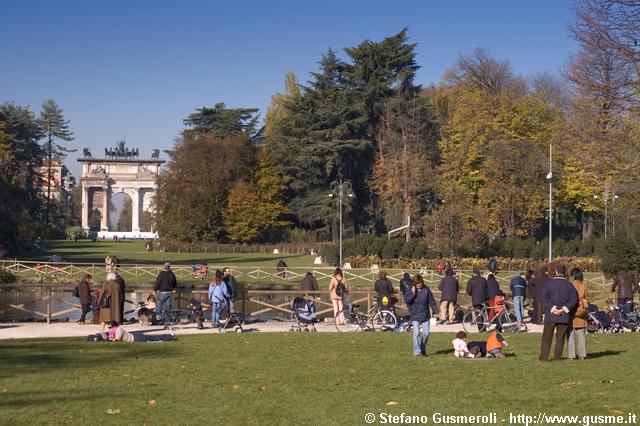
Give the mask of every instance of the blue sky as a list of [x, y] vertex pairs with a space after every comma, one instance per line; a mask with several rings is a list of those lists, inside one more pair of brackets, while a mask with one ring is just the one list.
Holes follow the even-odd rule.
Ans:
[[[369, 39], [376, 41], [408, 27], [411, 42], [417, 43], [417, 61], [422, 66], [417, 81], [424, 85], [438, 82], [460, 53], [468, 53], [476, 47], [485, 47], [495, 57], [509, 60], [517, 74], [526, 75], [541, 71], [559, 71], [577, 45], [568, 35], [568, 26], [574, 18], [569, 2], [559, 0], [519, 1], [306, 1], [86, 1], [39, 2], [24, 0], [3, 3], [0, 31], [0, 102], [11, 101], [38, 111], [44, 99], [53, 99], [63, 108], [77, 139], [70, 144], [77, 148], [90, 147], [95, 155], [124, 137], [129, 147], [139, 147], [142, 154], [150, 155], [152, 148], [169, 149], [182, 127], [182, 120], [196, 108], [222, 102], [232, 107], [258, 107], [264, 113], [274, 92], [282, 91], [285, 72], [292, 71], [304, 82], [316, 68], [321, 55], [330, 47], [338, 51]], [[77, 176], [80, 169], [73, 154], [68, 161], [71, 171]]]

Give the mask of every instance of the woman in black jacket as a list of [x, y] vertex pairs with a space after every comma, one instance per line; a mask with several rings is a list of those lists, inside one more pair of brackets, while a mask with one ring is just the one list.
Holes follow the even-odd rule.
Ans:
[[[426, 347], [430, 330], [430, 322], [431, 314], [437, 316], [439, 312], [435, 299], [430, 289], [424, 285], [423, 277], [418, 273], [414, 279], [413, 285], [405, 294], [405, 299], [409, 312], [413, 330], [413, 352], [414, 356], [426, 356]], [[419, 334], [422, 329], [422, 335]]]

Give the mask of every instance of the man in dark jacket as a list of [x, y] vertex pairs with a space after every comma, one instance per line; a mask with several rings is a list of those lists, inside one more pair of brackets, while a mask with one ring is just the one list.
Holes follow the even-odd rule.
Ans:
[[473, 270], [473, 276], [469, 280], [466, 288], [466, 292], [472, 299], [472, 304], [473, 308], [477, 309], [481, 309], [483, 304], [487, 303], [488, 299], [487, 290], [487, 280], [480, 275], [479, 269], [474, 267]]
[[530, 281], [529, 286], [532, 287], [532, 291], [534, 300], [534, 308], [531, 321], [532, 324], [543, 324], [543, 316], [544, 310], [543, 293], [545, 285], [550, 279], [547, 274], [548, 268], [544, 266], [538, 270], [534, 278]]
[[156, 309], [159, 316], [162, 317], [164, 310], [172, 310], [173, 293], [177, 286], [176, 278], [173, 272], [171, 271], [169, 262], [165, 262], [162, 271], [158, 274], [154, 288], [154, 290], [157, 294], [156, 301], [157, 299], [157, 304]]
[[391, 299], [391, 295], [394, 291], [391, 281], [386, 277], [386, 272], [381, 270], [379, 273], [379, 279], [375, 282], [374, 287], [374, 291], [376, 292], [378, 301], [382, 304], [383, 297], [387, 296], [386, 297], [390, 304]]
[[627, 313], [631, 311], [632, 304], [634, 297], [634, 293], [639, 293], [638, 284], [634, 276], [627, 271], [625, 270], [619, 272], [615, 275], [611, 291], [615, 292], [617, 287], [617, 301], [621, 311]]
[[223, 278], [222, 280], [226, 287], [227, 287], [227, 291], [230, 297], [226, 300], [229, 307], [229, 312], [234, 313], [235, 311], [234, 303], [238, 297], [238, 293], [236, 280], [232, 273], [231, 269], [228, 267], [223, 268]]
[[409, 274], [410, 273], [405, 272], [399, 284], [401, 294], [403, 295], [407, 293], [405, 292], [410, 289], [413, 285], [412, 280]]
[[549, 271], [553, 278], [545, 284], [543, 292], [543, 300], [545, 308], [544, 323], [543, 333], [541, 342], [540, 361], [547, 361], [550, 350], [554, 332], [556, 333], [556, 342], [554, 354], [554, 360], [561, 360], [567, 331], [571, 320], [570, 312], [577, 306], [578, 298], [577, 292], [574, 286], [565, 278], [566, 268], [564, 265], [558, 265], [554, 274], [552, 266]]
[[444, 324], [448, 319], [449, 324], [454, 323], [455, 304], [457, 303], [457, 297], [459, 290], [459, 284], [457, 279], [453, 275], [453, 269], [448, 267], [445, 271], [445, 277], [442, 278], [437, 288], [441, 291], [441, 303], [440, 307], [441, 317], [441, 323]]
[[300, 290], [305, 291], [305, 297], [308, 296], [315, 298], [317, 294], [313, 293], [306, 293], [309, 292], [318, 292], [319, 288], [317, 280], [314, 276], [312, 272], [308, 271], [305, 276], [301, 283]]
[[[408, 309], [413, 330], [413, 352], [414, 356], [426, 356], [426, 347], [430, 330], [430, 323], [429, 321], [431, 317], [430, 310], [433, 315], [438, 315], [439, 311], [434, 297], [430, 289], [424, 285], [423, 279], [421, 275], [417, 274], [414, 279], [414, 286], [405, 293], [405, 299]], [[419, 334], [422, 329], [422, 335]]]
[[79, 324], [84, 324], [85, 320], [86, 314], [91, 311], [91, 306], [90, 285], [92, 278], [92, 274], [86, 274], [83, 278], [78, 285], [78, 298], [79, 296], [82, 311], [80, 319], [78, 321]]
[[124, 323], [124, 315], [125, 293], [125, 287], [126, 289], [125, 281], [122, 276], [120, 276], [118, 271], [117, 269], [115, 270], [116, 278], [115, 280], [118, 284], [120, 291], [121, 298], [120, 299], [120, 316], [119, 323], [122, 324]]
[[520, 272], [516, 272], [514, 276], [510, 282], [510, 289], [512, 293], [512, 297], [514, 305], [515, 314], [521, 324], [523, 324], [524, 316], [524, 300], [526, 296], [527, 284], [526, 280], [522, 277]]
[[310, 308], [312, 312], [316, 312], [316, 307], [314, 299], [316, 299], [319, 288], [318, 283], [312, 272], [308, 271], [305, 276], [301, 284], [300, 289], [305, 291], [304, 298], [310, 299]]

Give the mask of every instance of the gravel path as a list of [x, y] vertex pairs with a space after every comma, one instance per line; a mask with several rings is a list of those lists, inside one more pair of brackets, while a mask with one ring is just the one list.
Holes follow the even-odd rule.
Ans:
[[[87, 336], [101, 331], [101, 325], [80, 325], [76, 323], [53, 323], [49, 324], [37, 322], [12, 322], [10, 323], [0, 323], [0, 339], [19, 339]], [[268, 321], [244, 324], [243, 332], [289, 332], [292, 323], [285, 321]], [[151, 336], [162, 335], [169, 333], [160, 326], [142, 327], [137, 323], [124, 325], [126, 330], [132, 332], [137, 336], [147, 335]], [[211, 328], [211, 323], [205, 323], [205, 329], [199, 331], [195, 324], [182, 325], [174, 328], [173, 333], [177, 335], [198, 334], [207, 333], [219, 334], [218, 329]], [[451, 325], [437, 325], [431, 327], [431, 332], [445, 332], [454, 333], [462, 329], [461, 323]], [[320, 323], [316, 325], [317, 332], [337, 332], [333, 324]], [[542, 326], [528, 324], [529, 333], [538, 333], [542, 332]]]

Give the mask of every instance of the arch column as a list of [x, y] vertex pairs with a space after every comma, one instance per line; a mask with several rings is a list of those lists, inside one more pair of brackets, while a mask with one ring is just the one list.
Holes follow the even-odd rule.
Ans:
[[103, 186], [103, 202], [101, 220], [101, 231], [108, 232], [109, 230], [109, 223], [108, 221], [109, 217], [108, 213], [109, 207], [109, 191], [108, 186]]
[[81, 208], [82, 206], [81, 219], [81, 225], [84, 231], [87, 232], [89, 231], [89, 188], [82, 184], [82, 201]]
[[140, 188], [133, 188], [132, 207], [132, 233], [139, 233], [140, 231], [139, 221], [140, 215]]

